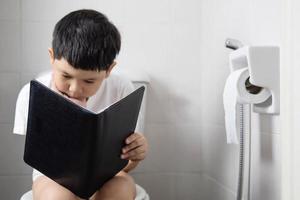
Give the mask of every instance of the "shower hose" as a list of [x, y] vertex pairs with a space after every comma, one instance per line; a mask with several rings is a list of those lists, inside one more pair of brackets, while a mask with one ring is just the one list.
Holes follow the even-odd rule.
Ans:
[[[239, 130], [240, 134], [240, 143], [239, 162], [239, 172], [238, 177], [237, 192], [237, 196], [236, 200], [242, 200], [243, 196], [243, 192], [244, 172], [244, 168], [245, 148], [245, 139], [244, 120], [244, 107], [241, 103], [240, 108], [240, 126]], [[248, 184], [247, 199], [250, 200], [250, 181], [251, 175], [250, 177], [251, 167], [251, 110], [251, 105], [249, 105], [249, 145], [248, 154], [249, 158], [248, 169]]]
[[239, 162], [239, 172], [238, 176], [237, 193], [237, 200], [242, 200], [243, 192], [243, 183], [244, 175], [243, 177], [244, 171], [244, 107], [241, 103], [240, 108], [240, 129], [239, 127], [240, 135], [240, 145]]

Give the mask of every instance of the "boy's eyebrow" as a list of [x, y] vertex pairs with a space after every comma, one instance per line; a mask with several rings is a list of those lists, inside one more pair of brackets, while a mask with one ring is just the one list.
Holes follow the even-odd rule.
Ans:
[[[84, 80], [93, 81], [97, 79], [95, 78], [85, 78], [87, 79], [82, 79]], [[64, 75], [71, 76], [71, 77], [73, 76], [68, 73], [62, 70], [62, 72]]]
[[58, 70], [64, 74], [69, 75], [67, 72], [61, 69]]

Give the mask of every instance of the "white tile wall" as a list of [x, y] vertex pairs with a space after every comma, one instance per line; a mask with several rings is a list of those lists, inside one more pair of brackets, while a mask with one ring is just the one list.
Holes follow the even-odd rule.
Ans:
[[280, 176], [281, 172], [280, 155], [280, 136], [277, 134], [262, 133], [264, 134], [256, 135], [253, 140], [253, 146], [257, 148], [253, 150], [252, 162], [251, 187], [251, 193], [252, 199], [272, 199], [281, 200], [281, 181]]
[[[100, 1], [96, 0], [86, 0], [80, 2], [81, 4], [81, 8], [94, 9], [99, 11], [103, 13], [108, 16], [112, 22], [117, 23], [122, 20], [126, 20], [125, 17], [120, 17], [122, 14], [124, 8], [123, 5], [129, 2], [125, 2], [117, 0], [104, 0]], [[65, 13], [65, 11], [63, 11], [63, 16]]]
[[19, 74], [15, 73], [0, 73], [0, 120], [0, 124], [3, 123], [13, 123], [16, 99], [20, 88], [20, 80], [19, 82], [20, 77]]
[[231, 190], [235, 191], [237, 180], [239, 159], [239, 146], [232, 144], [230, 145], [226, 144], [226, 141], [224, 127], [218, 126], [207, 126], [202, 128], [203, 135], [202, 136], [202, 144], [203, 153], [204, 169], [207, 175], [217, 181], [221, 184], [227, 187]]
[[1, 0], [0, 5], [0, 20], [18, 20], [20, 17], [20, 1], [18, 0]]
[[23, 72], [25, 73], [21, 73], [20, 78], [21, 85], [23, 86], [28, 83], [33, 79], [37, 77], [38, 75], [38, 73], [36, 72], [30, 72], [32, 73], [28, 72], [30, 73]]
[[[216, 19], [216, 21], [224, 23], [216, 23], [211, 29], [218, 28], [223, 31], [215, 33], [216, 41], [220, 44], [225, 37], [229, 37], [232, 30], [235, 36], [237, 34], [236, 38], [249, 44], [268, 44], [272, 43], [279, 44], [279, 36], [280, 23], [274, 23], [274, 19], [280, 22], [280, 17], [279, 6], [269, 8], [270, 1], [254, 1], [250, 2], [240, 1], [229, 1], [226, 5], [218, 6], [219, 11], [232, 10], [230, 7], [235, 11], [230, 14], [225, 19]], [[254, 138], [266, 138], [258, 142], [253, 142], [252, 147], [252, 163], [253, 167], [251, 173], [252, 187], [251, 194], [254, 199], [278, 199], [280, 195], [280, 174], [278, 170], [280, 169], [280, 147], [277, 141], [278, 133], [280, 133], [279, 120], [279, 116], [268, 116], [264, 115], [260, 116], [254, 114], [252, 122], [252, 133]], [[211, 177], [219, 183], [235, 192], [236, 190], [237, 177], [238, 149], [231, 145], [220, 144], [219, 138], [216, 133], [222, 132], [215, 127], [209, 127], [208, 132], [213, 134], [203, 136], [208, 141], [203, 149], [206, 150], [204, 155], [205, 167], [208, 176]], [[203, 80], [215, 79], [216, 85], [208, 87], [202, 84], [206, 93], [216, 97], [209, 102], [209, 98], [205, 95], [203, 102], [207, 102], [203, 115], [202, 120], [208, 119], [208, 123], [213, 126], [223, 123], [221, 114], [224, 114], [221, 110], [220, 97], [222, 84], [216, 80], [218, 79], [224, 82], [225, 78], [224, 74], [228, 74], [220, 63], [227, 64], [223, 60], [225, 53], [217, 49], [212, 48], [216, 55], [217, 59], [209, 61], [213, 57], [208, 55], [205, 61], [209, 67], [205, 69], [206, 75], [216, 73], [215, 77], [204, 76]], [[224, 199], [224, 197], [215, 197], [211, 196], [212, 199]], [[222, 14], [216, 14], [216, 18], [223, 16]], [[272, 20], [269, 18], [265, 18], [265, 15], [271, 16]], [[237, 20], [228, 21], [226, 21], [231, 18]], [[238, 3], [244, 4], [249, 6], [242, 6]], [[272, 184], [266, 185], [267, 181]], [[215, 143], [217, 146], [210, 146]], [[276, 6], [279, 1], [275, 1]], [[226, 29], [229, 25], [230, 29]]]
[[[194, 22], [198, 23], [203, 17], [206, 17], [204, 12], [202, 11], [207, 11], [214, 7], [215, 3], [214, 1], [202, 1], [202, 2], [195, 0], [191, 0], [186, 2], [178, 0], [174, 0], [170, 2], [169, 7], [171, 8], [171, 12], [173, 20], [172, 22], [176, 24], [185, 24], [191, 22], [195, 23]], [[206, 7], [206, 9], [202, 8]], [[205, 4], [205, 6], [202, 5]]]
[[175, 199], [176, 197], [175, 190], [177, 189], [174, 187], [175, 181], [175, 176], [171, 174], [167, 173], [144, 173], [140, 174], [134, 174], [133, 176], [135, 180], [135, 182], [143, 187], [147, 192], [150, 196], [151, 199]]
[[235, 191], [230, 190], [227, 186], [219, 183], [220, 182], [211, 177], [207, 175], [203, 175], [203, 184], [205, 188], [205, 198], [202, 199], [214, 199], [227, 200], [231, 200], [236, 198]]
[[255, 42], [258, 44], [275, 44], [279, 45], [280, 43], [280, 38], [282, 38], [281, 33], [282, 33], [281, 29], [285, 27], [281, 24], [282, 20], [281, 21], [282, 9], [282, 1], [280, 0], [265, 0], [261, 1], [257, 0], [254, 0], [252, 4], [253, 8], [253, 13], [257, 13], [254, 15], [252, 15], [253, 19], [253, 22], [256, 22], [254, 26], [255, 30], [261, 30], [253, 32], [255, 38]]
[[141, 22], [154, 23], [164, 23], [169, 22], [170, 18], [170, 15], [169, 8], [172, 1], [168, 0], [162, 0], [158, 2], [160, 3], [154, 3], [150, 1], [149, 1], [130, 0], [132, 1], [119, 1], [114, 4], [120, 4], [122, 5], [122, 9], [118, 15], [123, 23], [128, 23], [141, 24]]
[[287, 28], [282, 30], [286, 39], [283, 44], [283, 50], [281, 74], [281, 86], [283, 90], [281, 93], [282, 118], [281, 122], [282, 126], [281, 142], [282, 146], [282, 195], [282, 199], [294, 199], [292, 200], [300, 199], [300, 173], [299, 169], [300, 163], [300, 159], [299, 155], [300, 149], [300, 137], [299, 133], [300, 127], [300, 103], [300, 95], [298, 87], [299, 73], [299, 54], [300, 50], [299, 45], [299, 41], [300, 27], [298, 21], [300, 15], [298, 11], [300, 7], [299, 1], [291, 0], [285, 8], [286, 17], [284, 20]]
[[52, 36], [52, 32], [55, 24], [55, 22], [49, 21], [39, 21], [35, 22], [27, 21], [23, 21], [22, 24], [22, 61], [21, 72], [39, 72], [44, 70], [49, 69], [50, 64], [48, 52], [48, 48], [51, 47]]
[[279, 134], [280, 132], [280, 116], [278, 115], [273, 115], [273, 116], [263, 114], [259, 116], [260, 118], [260, 129], [262, 132], [269, 133], [274, 133]]
[[[235, 195], [238, 161], [238, 146], [225, 144], [224, 114], [222, 106], [222, 92], [226, 78], [229, 72], [228, 61], [229, 50], [224, 48], [224, 42], [227, 37], [239, 38], [244, 44], [277, 43], [280, 37], [280, 0], [259, 0], [249, 1], [231, 0], [224, 2], [213, 0], [186, 0], [134, 1], [106, 0], [100, 2], [95, 0], [61, 0], [47, 1], [29, 0], [25, 1], [3, 0], [0, 3], [0, 148], [0, 190], [6, 199], [17, 199], [21, 191], [30, 188], [30, 170], [21, 162], [22, 148], [22, 137], [10, 135], [16, 97], [20, 87], [34, 77], [39, 72], [49, 68], [49, 61], [47, 49], [51, 44], [51, 37], [55, 22], [70, 11], [81, 8], [92, 8], [104, 12], [119, 27], [123, 37], [122, 51], [118, 59], [120, 68], [139, 67], [147, 72], [151, 79], [147, 103], [146, 130], [145, 134], [150, 144], [150, 150], [147, 158], [137, 169], [134, 174], [135, 178], [150, 194], [152, 199], [233, 199]], [[280, 146], [278, 140], [280, 130], [278, 117], [253, 115], [252, 131], [256, 138], [253, 143], [252, 182], [251, 192], [254, 199], [278, 199], [279, 192]]]
[[0, 72], [15, 72], [19, 71], [20, 59], [20, 35], [21, 37], [20, 30], [20, 22], [16, 20], [2, 20], [0, 19], [0, 50], [1, 54], [0, 55]]
[[10, 200], [19, 200], [22, 195], [29, 190], [30, 190], [32, 182], [32, 178], [31, 175], [22, 175], [18, 176], [0, 176], [0, 187], [1, 199]]
[[158, 68], [166, 69], [170, 69], [170, 72], [174, 71], [170, 61], [171, 60], [169, 50], [171, 44], [172, 46], [171, 34], [172, 36], [171, 28], [171, 24], [158, 24], [152, 23], [151, 25], [143, 23], [138, 24], [124, 23], [120, 23], [119, 27], [122, 37], [122, 43], [121, 50], [120, 54], [117, 59], [119, 61], [120, 67], [138, 67], [150, 73]]
[[[163, 126], [159, 125], [154, 125], [152, 126], [146, 125], [146, 130], [145, 135], [148, 139], [150, 146], [148, 155], [146, 160], [140, 164], [136, 171], [140, 173], [156, 172], [197, 172], [201, 170], [201, 163], [202, 159], [200, 155], [201, 153], [201, 140], [195, 140], [195, 137], [201, 133], [197, 131], [200, 128], [189, 126], [177, 126], [171, 127], [168, 125]], [[182, 134], [186, 136], [183, 138], [178, 138]], [[151, 134], [147, 134], [151, 132]]]
[[47, 1], [31, 0], [27, 0], [25, 1], [21, 1], [22, 20], [27, 21], [57, 21], [65, 15], [66, 13], [82, 8], [82, 2], [84, 2], [85, 1], [77, 0], [67, 0], [61, 1], [57, 0]]
[[172, 173], [152, 173], [134, 174], [134, 177], [137, 183], [143, 187], [150, 195], [151, 199], [171, 199], [178, 200], [187, 199], [189, 200], [210, 199], [210, 191], [206, 190], [207, 188], [207, 182], [201, 173]]
[[0, 124], [0, 141], [6, 141], [1, 143], [0, 148], [0, 158], [1, 162], [0, 167], [0, 176], [31, 175], [32, 170], [23, 161], [23, 156], [25, 140], [25, 138], [26, 137], [13, 134], [12, 133], [13, 125], [11, 124]]

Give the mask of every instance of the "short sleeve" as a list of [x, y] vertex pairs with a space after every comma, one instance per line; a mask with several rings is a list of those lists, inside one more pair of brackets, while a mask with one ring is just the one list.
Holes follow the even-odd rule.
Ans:
[[27, 122], [28, 115], [29, 99], [29, 95], [30, 89], [29, 84], [26, 84], [21, 90], [19, 94], [16, 102], [15, 115], [14, 124], [13, 133], [17, 134], [24, 135], [26, 134]]

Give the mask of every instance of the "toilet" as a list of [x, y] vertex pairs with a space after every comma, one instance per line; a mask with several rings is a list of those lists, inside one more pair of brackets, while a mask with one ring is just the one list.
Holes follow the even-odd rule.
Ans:
[[[146, 103], [147, 91], [149, 83], [149, 78], [147, 74], [137, 69], [133, 69], [126, 71], [122, 71], [122, 70], [118, 68], [114, 69], [112, 73], [116, 73], [124, 75], [129, 78], [132, 82], [135, 88], [140, 88], [138, 87], [144, 86], [145, 87], [145, 91], [143, 101], [140, 110], [140, 117], [138, 130], [143, 133], [144, 133], [145, 112], [146, 112]], [[136, 196], [135, 200], [150, 200], [150, 198], [145, 189], [140, 186], [141, 185], [136, 184]], [[31, 190], [22, 195], [23, 196], [19, 199], [21, 200], [33, 200], [32, 192]]]

